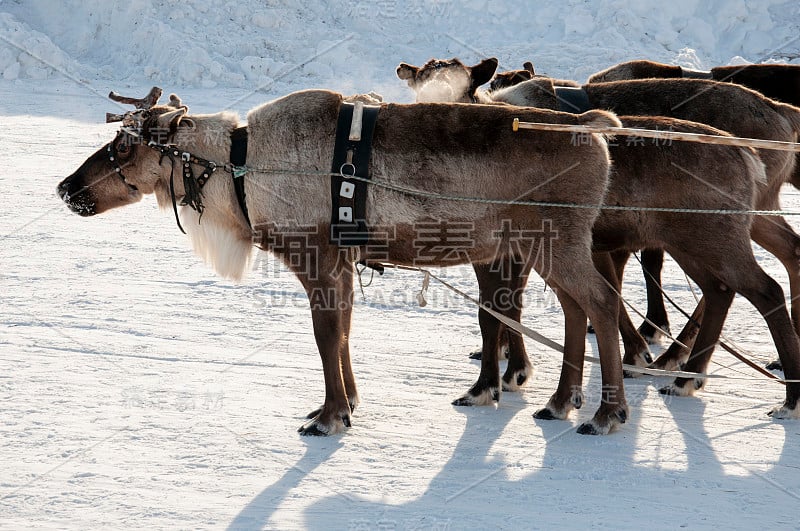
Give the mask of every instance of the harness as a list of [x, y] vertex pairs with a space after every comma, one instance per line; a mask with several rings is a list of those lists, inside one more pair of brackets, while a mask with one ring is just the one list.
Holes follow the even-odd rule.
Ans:
[[588, 95], [584, 89], [579, 87], [567, 87], [555, 86], [555, 93], [558, 103], [558, 111], [576, 114], [580, 114], [593, 109], [589, 101]]
[[[370, 178], [369, 160], [372, 148], [372, 138], [380, 107], [364, 105], [361, 101], [354, 104], [342, 103], [339, 112], [335, 140], [334, 153], [331, 170], [331, 191], [332, 205], [330, 242], [340, 246], [355, 246], [366, 245], [369, 241], [369, 230], [366, 221], [367, 182]], [[351, 179], [356, 176], [361, 179]]]
[[[152, 140], [143, 145], [160, 152], [161, 156], [160, 164], [165, 156], [171, 160], [170, 185], [170, 195], [176, 222], [181, 232], [186, 233], [180, 222], [177, 207], [177, 200], [174, 187], [174, 167], [177, 160], [182, 161], [182, 174], [185, 193], [180, 203], [181, 206], [189, 206], [202, 216], [204, 208], [202, 201], [202, 189], [210, 178], [220, 166], [218, 163], [196, 156], [189, 152], [180, 150], [177, 146], [170, 144], [161, 144]], [[247, 148], [247, 127], [241, 127], [234, 130], [231, 135], [231, 149], [230, 164], [226, 164], [222, 167], [231, 173], [234, 183], [238, 203], [249, 226], [250, 222], [245, 201], [244, 179]], [[141, 138], [138, 130], [128, 127], [122, 127], [114, 140], [109, 144], [107, 151], [109, 160], [116, 174], [127, 184], [119, 162], [116, 144], [121, 138], [128, 137], [135, 139]], [[195, 177], [192, 166], [198, 165], [204, 168], [198, 177]]]
[[[340, 107], [331, 173], [332, 216], [330, 242], [342, 246], [355, 246], [366, 245], [369, 241], [369, 229], [366, 223], [367, 180], [370, 176], [369, 162], [372, 146], [372, 138], [380, 106], [368, 106], [358, 101], [354, 104], [344, 102]], [[246, 201], [245, 183], [248, 136], [247, 126], [232, 130], [229, 163], [222, 164], [199, 157], [172, 144], [162, 144], [151, 140], [143, 145], [159, 152], [161, 156], [160, 164], [165, 156], [171, 160], [170, 184], [170, 195], [176, 222], [181, 232], [186, 233], [180, 222], [174, 184], [174, 169], [177, 159], [182, 162], [182, 174], [185, 193], [180, 202], [180, 206], [189, 206], [202, 216], [204, 208], [202, 200], [202, 189], [219, 167], [231, 173], [238, 204], [248, 226], [252, 228]], [[140, 128], [124, 125], [107, 148], [108, 159], [115, 172], [126, 184], [116, 147], [121, 139], [141, 139]], [[192, 166], [203, 166], [202, 172], [196, 178]]]

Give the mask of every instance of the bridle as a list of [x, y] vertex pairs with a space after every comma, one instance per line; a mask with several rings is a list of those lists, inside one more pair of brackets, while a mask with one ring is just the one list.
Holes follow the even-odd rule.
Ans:
[[[182, 151], [175, 144], [162, 144], [151, 140], [146, 143], [141, 142], [142, 138], [141, 128], [129, 126], [123, 126], [115, 138], [107, 147], [108, 160], [117, 175], [125, 184], [129, 186], [122, 171], [116, 146], [119, 139], [128, 139], [139, 140], [141, 145], [154, 149], [161, 153], [160, 164], [165, 156], [171, 160], [170, 183], [170, 195], [177, 225], [182, 232], [187, 234], [180, 222], [177, 206], [174, 183], [174, 169], [175, 163], [179, 158], [182, 163], [182, 174], [185, 193], [180, 203], [181, 206], [189, 206], [202, 216], [204, 208], [202, 201], [202, 189], [219, 166], [216, 162], [198, 157], [186, 151]], [[192, 169], [192, 165], [199, 165], [205, 168], [196, 179]], [[233, 167], [231, 171], [233, 175]]]

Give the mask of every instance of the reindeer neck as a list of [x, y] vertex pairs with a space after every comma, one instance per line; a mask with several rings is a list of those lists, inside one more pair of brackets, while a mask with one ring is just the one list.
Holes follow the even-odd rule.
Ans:
[[180, 228], [186, 232], [177, 215], [177, 206], [183, 207], [182, 219], [192, 210], [202, 219], [238, 228], [249, 233], [249, 226], [236, 200], [232, 200], [234, 187], [229, 165], [231, 152], [231, 132], [238, 127], [238, 118], [231, 113], [221, 113], [212, 115], [187, 116], [186, 124], [179, 127], [171, 142], [172, 147], [168, 152], [172, 165], [164, 176], [165, 180], [157, 193], [158, 202], [164, 208], [176, 209], [176, 220]]
[[179, 150], [191, 153], [197, 157], [216, 162], [221, 166], [228, 162], [231, 142], [230, 134], [238, 125], [238, 118], [233, 113], [219, 113], [211, 115], [197, 115], [187, 117], [188, 127], [184, 126], [179, 127], [174, 137], [173, 142]]

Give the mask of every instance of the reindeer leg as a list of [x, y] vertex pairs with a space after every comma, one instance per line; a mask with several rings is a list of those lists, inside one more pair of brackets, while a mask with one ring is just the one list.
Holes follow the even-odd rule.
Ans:
[[[352, 315], [353, 275], [354, 272], [352, 263], [347, 262], [341, 274], [341, 278], [343, 293], [351, 293], [351, 297], [350, 304], [346, 305], [342, 312], [345, 341], [342, 341], [340, 347], [340, 355], [343, 380], [351, 412], [353, 412], [359, 403], [359, 399], [354, 375], [352, 369], [349, 347], [349, 340]], [[309, 413], [305, 418], [312, 419], [318, 416], [322, 410], [322, 406]]]
[[[753, 304], [766, 321], [780, 358], [786, 378], [790, 380], [800, 380], [800, 344], [787, 310], [783, 291], [780, 286], [760, 268], [755, 260], [750, 257], [749, 263], [737, 266], [737, 279], [727, 279], [732, 288], [739, 292]], [[787, 418], [800, 419], [800, 406], [797, 401], [800, 396], [800, 383], [788, 382], [786, 386], [786, 397], [784, 403], [767, 413], [774, 418], [783, 419]]]
[[[787, 271], [790, 285], [791, 309], [791, 318], [795, 332], [800, 334], [800, 238], [783, 217], [767, 217], [755, 216], [751, 230], [751, 236], [753, 240], [781, 261]], [[781, 369], [781, 361], [769, 363], [768, 368], [773, 369]]]
[[353, 264], [347, 261], [344, 266], [344, 270], [341, 274], [340, 281], [343, 283], [341, 288], [343, 293], [349, 293], [349, 298], [342, 312], [344, 340], [341, 344], [340, 355], [343, 378], [350, 411], [353, 412], [359, 403], [359, 399], [355, 379], [352, 368], [349, 346], [349, 341], [352, 317], [353, 301], [353, 297], [354, 291], [353, 286], [354, 280], [353, 276], [354, 272]]
[[[663, 335], [659, 328], [669, 333], [670, 327], [661, 286], [661, 275], [664, 258], [664, 251], [660, 249], [644, 249], [641, 253], [641, 265], [645, 280], [647, 299], [647, 306], [646, 319], [637, 331], [650, 343], [656, 343]], [[652, 321], [658, 328], [654, 327]]]
[[[533, 373], [533, 367], [525, 348], [523, 335], [507, 327], [505, 336], [508, 343], [508, 362], [506, 370], [502, 378], [502, 386], [504, 391], [517, 391], [526, 384]], [[522, 299], [527, 282], [531, 267], [512, 260], [511, 265], [511, 275], [507, 283], [509, 301], [503, 301], [502, 308], [502, 314], [520, 323], [523, 303]]]
[[[297, 430], [303, 435], [332, 435], [341, 432], [351, 425], [350, 415], [357, 398], [357, 394], [349, 401], [345, 385], [350, 385], [355, 393], [355, 383], [350, 364], [348, 338], [353, 299], [352, 278], [352, 265], [343, 266], [336, 256], [336, 248], [318, 250], [319, 256], [315, 264], [305, 258], [311, 253], [297, 251], [292, 257], [301, 259], [290, 265], [307, 292], [311, 306], [312, 320], [315, 338], [322, 361], [325, 384], [325, 400], [322, 407], [309, 415], [310, 419]], [[345, 360], [342, 353], [348, 353]]]
[[[624, 304], [620, 298], [619, 305], [619, 330], [622, 336], [624, 350], [623, 363], [643, 367], [652, 361], [647, 343], [636, 329], [627, 312]], [[604, 252], [594, 252], [592, 256], [595, 267], [603, 276], [617, 291], [621, 293], [621, 284], [622, 272], [619, 268], [615, 267], [619, 262], [613, 259], [610, 253]], [[624, 377], [632, 377], [633, 375], [626, 372]]]
[[[702, 373], [706, 371], [715, 347], [721, 333], [724, 322], [735, 295], [732, 288], [682, 253], [670, 251], [683, 270], [699, 285], [703, 293], [705, 302], [702, 320], [693, 347], [684, 367], [685, 371]], [[682, 396], [691, 396], [705, 385], [705, 379], [701, 378], [678, 378], [671, 384], [658, 390], [663, 394]]]
[[[654, 362], [649, 365], [650, 368], [665, 370], [678, 370], [689, 356], [692, 348], [695, 343], [703, 318], [706, 305], [706, 300], [703, 296], [690, 317], [690, 318], [673, 343]], [[686, 345], [687, 349], [682, 345]]]
[[582, 380], [583, 374], [585, 347], [585, 336], [583, 332], [587, 318], [586, 314], [576, 301], [563, 290], [550, 281], [551, 286], [559, 299], [565, 316], [565, 342], [561, 373], [557, 390], [552, 396], [545, 407], [535, 412], [534, 418], [546, 420], [566, 419], [571, 409], [580, 409], [583, 403]]
[[[602, 384], [601, 405], [592, 420], [579, 426], [578, 432], [582, 434], [606, 434], [628, 419], [628, 407], [625, 399], [622, 368], [619, 347], [618, 319], [619, 315], [619, 297], [593, 266], [589, 245], [585, 249], [574, 244], [573, 235], [564, 233], [569, 224], [562, 224], [562, 234], [549, 242], [552, 248], [550, 257], [552, 270], [547, 269], [540, 263], [536, 264], [537, 272], [550, 282], [558, 286], [583, 310], [594, 326], [601, 362]], [[585, 320], [577, 327], [578, 314], [570, 307], [570, 327], [564, 342], [571, 344], [569, 359], [574, 365], [573, 356], [577, 357], [578, 342], [585, 343]], [[572, 393], [571, 387], [574, 377], [561, 380], [556, 394], [563, 404], [563, 397]], [[552, 219], [558, 215], [542, 215], [546, 219]], [[565, 244], [571, 241], [572, 246]], [[577, 371], [574, 366], [570, 370]]]
[[[492, 264], [474, 263], [471, 264], [475, 273], [480, 288], [482, 280], [488, 278], [487, 275], [490, 275], [490, 270], [498, 270], [503, 267], [502, 259], [497, 259]], [[481, 347], [481, 349], [471, 352], [468, 358], [475, 360], [481, 360], [483, 351]], [[499, 334], [504, 335], [504, 326], [501, 322], [500, 326], [501, 328]], [[478, 312], [478, 318], [480, 322], [480, 314], [485, 312], [479, 309]], [[498, 348], [503, 348], [499, 346]]]
[[[477, 382], [461, 397], [453, 401], [453, 405], [460, 406], [489, 405], [499, 401], [500, 395], [499, 356], [499, 340], [502, 327], [500, 322], [487, 312], [480, 310], [478, 316], [482, 339], [482, 352], [480, 373]], [[481, 304], [497, 310], [497, 295], [505, 285], [500, 272], [492, 272], [490, 266], [474, 266], [479, 286]]]

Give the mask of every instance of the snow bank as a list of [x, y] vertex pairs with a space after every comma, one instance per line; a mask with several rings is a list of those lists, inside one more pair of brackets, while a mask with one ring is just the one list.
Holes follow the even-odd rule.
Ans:
[[381, 1], [324, 0], [301, 7], [287, 0], [194, 1], [191, 5], [175, 0], [129, 0], [126, 5], [98, 0], [68, 0], [57, 4], [42, 1], [24, 2], [0, 0], [0, 75], [5, 80], [53, 78], [60, 74], [87, 80], [120, 81], [130, 85], [159, 84], [163, 86], [210, 88], [216, 87], [259, 88], [279, 94], [299, 87], [324, 86], [346, 91], [380, 89], [408, 99], [408, 93], [392, 77], [398, 61], [423, 62], [433, 56], [459, 56], [468, 62], [484, 55], [497, 55], [506, 66], [517, 66], [529, 58], [542, 70], [561, 77], [585, 79], [589, 74], [621, 60], [644, 57], [700, 68], [737, 61], [796, 60], [800, 53], [800, 4], [794, 0], [676, 0], [660, 3], [608, 0], [604, 2], [549, 0], [526, 3], [481, 0]]

